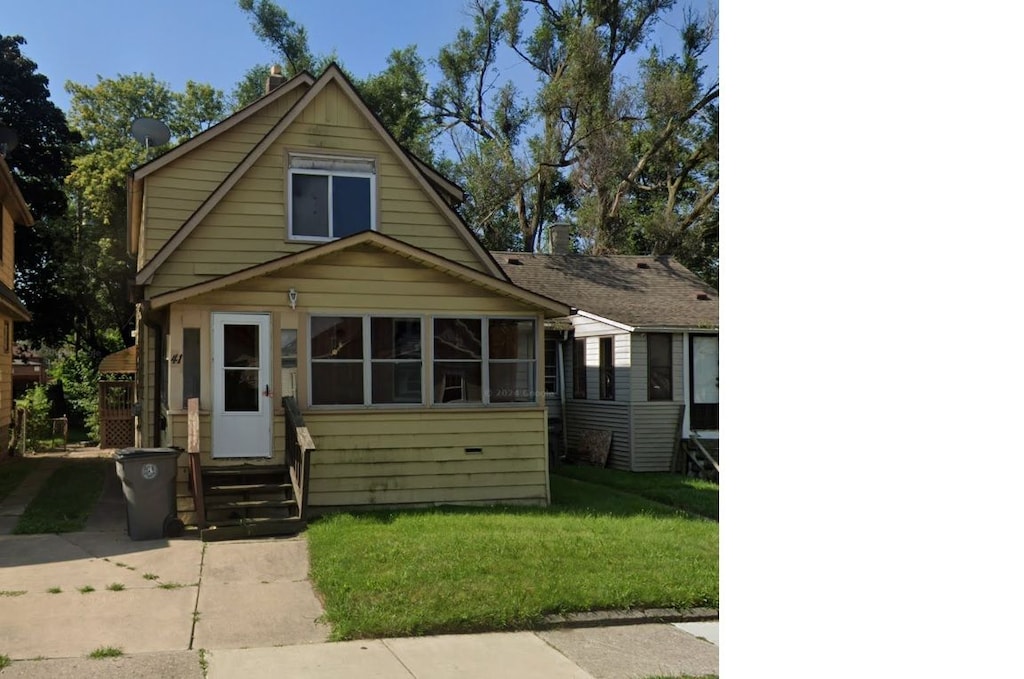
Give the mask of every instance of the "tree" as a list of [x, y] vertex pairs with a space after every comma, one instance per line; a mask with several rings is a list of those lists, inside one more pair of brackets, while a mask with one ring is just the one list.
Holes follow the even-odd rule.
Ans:
[[7, 155], [6, 161], [18, 178], [19, 188], [37, 220], [62, 215], [66, 206], [62, 185], [70, 166], [71, 148], [79, 138], [69, 130], [63, 112], [50, 101], [49, 82], [47, 77], [36, 72], [37, 64], [23, 55], [20, 48], [27, 43], [22, 36], [0, 36], [0, 126], [14, 129], [19, 139], [19, 147]]
[[33, 315], [33, 322], [18, 326], [18, 338], [35, 343], [59, 343], [70, 329], [65, 312], [71, 302], [55, 284], [60, 268], [55, 242], [63, 231], [67, 202], [63, 188], [64, 177], [69, 173], [73, 147], [82, 138], [68, 128], [63, 112], [50, 101], [49, 82], [47, 77], [37, 72], [37, 65], [21, 53], [21, 46], [27, 43], [22, 36], [0, 36], [0, 125], [14, 129], [19, 137], [19, 146], [4, 158], [16, 176], [21, 191], [36, 221], [33, 227], [15, 229], [16, 292]]
[[[284, 9], [270, 0], [238, 0], [238, 7], [249, 16], [252, 29], [258, 38], [273, 50], [275, 54], [283, 60], [283, 75], [289, 79], [305, 71], [317, 76], [331, 63], [337, 60], [337, 54], [315, 55], [311, 52], [305, 27], [292, 20]], [[236, 85], [232, 95], [235, 111], [264, 95], [265, 81], [270, 71], [270, 64], [258, 64], [249, 69]]]
[[[395, 50], [388, 55], [386, 70], [361, 80], [342, 67], [343, 71], [369, 107], [400, 144], [427, 162], [432, 161], [431, 136], [436, 127], [424, 108], [427, 86], [423, 61], [418, 55], [414, 45]], [[290, 78], [304, 71], [317, 76], [329, 65], [338, 61], [337, 52], [317, 55], [310, 50], [306, 28], [291, 19], [284, 9], [270, 0], [238, 0], [239, 8], [249, 15], [253, 31], [283, 62], [283, 75]], [[265, 81], [270, 69], [270, 64], [258, 64], [249, 69], [233, 91], [235, 111], [264, 95]]]
[[[637, 183], [643, 178], [650, 179], [654, 156], [669, 156], [675, 149], [667, 141], [677, 139], [688, 123], [718, 100], [718, 83], [698, 93], [701, 73], [695, 62], [713, 36], [714, 17], [689, 14], [682, 35], [689, 41], [684, 69], [676, 74], [691, 80], [686, 83], [687, 105], [676, 115], [666, 99], [659, 110], [649, 107], [656, 101], [616, 75], [624, 57], [642, 50], [654, 23], [675, 4], [675, 0], [507, 0], [503, 12], [497, 0], [473, 0], [473, 26], [461, 29], [453, 42], [442, 48], [436, 60], [443, 80], [430, 91], [430, 107], [451, 133], [457, 156], [453, 167], [472, 197], [462, 213], [478, 230], [485, 243], [513, 243], [531, 252], [539, 241], [544, 223], [573, 218], [581, 235], [594, 251], [627, 251], [639, 234], [625, 218], [636, 194], [653, 187]], [[530, 69], [539, 82], [536, 94], [528, 96], [503, 79], [497, 63], [509, 52]], [[694, 223], [711, 201], [687, 203], [694, 209]], [[677, 190], [673, 204], [681, 207], [686, 196]], [[657, 72], [652, 66], [649, 79], [653, 93]], [[666, 190], [671, 181], [659, 184], [658, 191]]]
[[[132, 74], [109, 78], [98, 77], [96, 85], [90, 86], [69, 82], [66, 87], [71, 96], [70, 123], [82, 136], [83, 142], [66, 181], [75, 215], [59, 244], [63, 267], [61, 281], [68, 286], [67, 294], [78, 301], [72, 306], [76, 346], [89, 348], [97, 357], [130, 344], [135, 310], [130, 300], [130, 288], [135, 266], [128, 260], [126, 243], [127, 205], [124, 176], [146, 159], [202, 131], [220, 119], [225, 113], [224, 94], [210, 86], [189, 81], [183, 92], [177, 93], [151, 75]], [[131, 136], [131, 124], [142, 116], [167, 122], [172, 138], [165, 147], [148, 150]]]

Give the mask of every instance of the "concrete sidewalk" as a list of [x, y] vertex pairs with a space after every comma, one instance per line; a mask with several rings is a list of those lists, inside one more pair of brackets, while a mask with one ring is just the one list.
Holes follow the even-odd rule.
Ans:
[[[573, 677], [581, 679], [718, 674], [717, 623], [649, 624], [509, 633], [457, 635], [325, 643], [330, 629], [318, 622], [323, 610], [308, 579], [308, 552], [304, 536], [204, 544], [194, 537], [136, 542], [127, 538], [123, 495], [112, 465], [103, 496], [83, 532], [60, 535], [0, 535], [0, 653], [13, 661], [0, 677], [215, 677], [368, 677], [414, 679], [470, 677]], [[123, 657], [88, 659], [90, 652], [106, 647], [121, 649]]]

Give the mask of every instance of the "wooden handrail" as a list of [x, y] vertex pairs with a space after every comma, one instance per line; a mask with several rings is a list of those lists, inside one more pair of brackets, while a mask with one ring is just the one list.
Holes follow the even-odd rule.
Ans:
[[691, 441], [703, 455], [707, 461], [711, 464], [717, 473], [720, 473], [718, 462], [714, 458], [699, 441], [699, 436], [695, 432], [691, 432]]
[[201, 531], [206, 527], [205, 501], [201, 466], [199, 412], [199, 398], [189, 398], [187, 404], [188, 409], [187, 422], [188, 429], [187, 448], [189, 463], [190, 482], [192, 489], [197, 524]]
[[305, 424], [294, 397], [289, 396], [282, 399], [285, 416], [286, 431], [285, 440], [285, 461], [289, 469], [294, 496], [298, 505], [299, 518], [304, 519], [307, 515], [311, 453], [315, 450], [315, 444]]

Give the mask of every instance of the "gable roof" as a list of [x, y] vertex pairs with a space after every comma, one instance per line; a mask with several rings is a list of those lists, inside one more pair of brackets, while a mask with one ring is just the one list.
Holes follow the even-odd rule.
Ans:
[[337, 65], [332, 63], [304, 94], [230, 173], [185, 222], [178, 230], [136, 274], [136, 284], [145, 284], [151, 281], [157, 270], [175, 249], [181, 244], [266, 151], [296, 119], [329, 83], [335, 83], [350, 100], [410, 174], [471, 250], [492, 276], [505, 279], [505, 273], [461, 218], [441, 196], [434, 182], [430, 181], [411, 156], [402, 148], [374, 114], [368, 108], [351, 83]]
[[494, 252], [495, 256], [511, 280], [518, 285], [570, 305], [582, 315], [605, 320], [631, 331], [661, 329], [718, 328], [718, 292], [701, 281], [698, 277], [669, 256], [596, 256], [572, 254], [558, 255], [528, 253]]
[[150, 300], [151, 307], [155, 309], [174, 303], [317, 259], [330, 254], [362, 245], [368, 245], [405, 258], [424, 266], [442, 271], [454, 277], [545, 311], [549, 316], [566, 316], [570, 310], [566, 305], [542, 294], [520, 287], [501, 278], [496, 278], [456, 262], [415, 247], [399, 240], [374, 231], [364, 231], [345, 238], [332, 241], [224, 276], [156, 296]]
[[138, 243], [138, 232], [141, 225], [141, 181], [150, 174], [188, 153], [195, 148], [210, 141], [248, 119], [265, 108], [301, 86], [311, 86], [315, 80], [308, 72], [302, 72], [235, 113], [170, 150], [138, 167], [130, 173], [127, 179], [127, 185], [129, 224], [129, 252], [133, 254], [137, 253]]

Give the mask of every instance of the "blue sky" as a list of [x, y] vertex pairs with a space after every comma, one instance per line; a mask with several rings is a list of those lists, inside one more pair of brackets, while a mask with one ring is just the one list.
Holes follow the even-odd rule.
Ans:
[[[150, 73], [177, 90], [188, 80], [207, 82], [229, 94], [244, 72], [255, 64], [273, 61], [272, 53], [252, 32], [247, 17], [233, 0], [177, 0], [169, 2], [110, 0], [38, 0], [5, 4], [0, 33], [22, 35], [27, 41], [22, 52], [38, 64], [38, 71], [50, 79], [51, 100], [67, 112], [69, 99], [63, 88], [67, 80], [93, 85], [99, 76], [111, 79], [119, 74]], [[352, 73], [361, 78], [384, 69], [389, 51], [415, 43], [425, 61], [435, 56], [440, 47], [453, 39], [458, 28], [469, 23], [465, 0], [280, 0], [292, 18], [306, 27], [314, 53], [336, 51], [340, 62]], [[667, 51], [678, 51], [677, 29], [683, 22], [684, 1], [656, 29], [655, 40]], [[510, 78], [529, 83], [529, 68], [509, 57], [500, 65]], [[710, 70], [717, 75], [717, 55]], [[428, 70], [428, 79], [433, 83], [432, 70]]]

